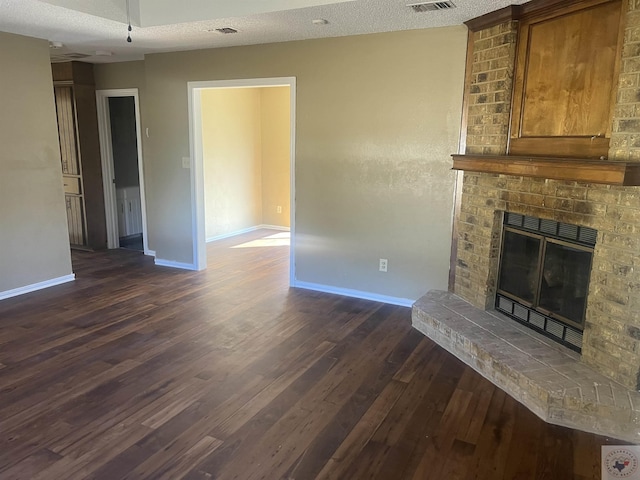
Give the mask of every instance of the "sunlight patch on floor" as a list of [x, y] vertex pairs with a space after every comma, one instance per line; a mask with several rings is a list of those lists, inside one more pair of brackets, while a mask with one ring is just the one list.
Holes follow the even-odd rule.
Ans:
[[283, 232], [271, 235], [270, 235], [263, 238], [254, 240], [238, 245], [231, 247], [232, 248], [250, 248], [269, 247], [286, 246], [290, 246], [290, 232]]

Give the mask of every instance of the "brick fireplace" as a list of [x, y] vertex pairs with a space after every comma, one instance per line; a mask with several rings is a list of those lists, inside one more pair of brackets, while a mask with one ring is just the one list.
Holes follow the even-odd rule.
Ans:
[[[454, 232], [455, 297], [441, 292], [417, 302], [414, 312], [414, 325], [485, 375], [506, 390], [548, 421], [640, 442], [640, 264], [640, 187], [614, 185], [530, 176], [466, 171], [458, 174], [459, 190]], [[502, 347], [476, 345], [476, 338], [499, 335], [498, 314], [493, 312], [496, 296], [499, 256], [505, 212], [586, 227], [597, 231], [590, 277], [581, 356], [571, 352], [566, 357], [581, 371], [593, 371], [594, 380], [585, 380], [584, 385], [595, 384], [593, 398], [580, 386], [574, 400], [552, 396], [567, 387], [560, 384], [539, 395], [552, 406], [546, 412], [538, 401], [527, 402], [540, 392], [524, 391], [529, 387], [537, 390], [543, 383], [529, 376], [521, 377], [518, 369], [492, 359], [489, 350], [504, 352]], [[468, 62], [466, 136], [462, 141], [464, 153], [482, 156], [507, 155], [511, 121], [510, 117], [517, 44], [518, 21], [508, 20], [470, 33], [473, 55]], [[616, 87], [608, 161], [640, 162], [640, 0], [623, 1], [624, 30], [620, 72]], [[610, 408], [602, 408], [597, 386], [607, 384], [612, 397], [625, 396], [624, 406], [615, 400]], [[562, 405], [572, 411], [572, 416], [555, 408]], [[470, 310], [459, 301], [481, 313], [476, 319]], [[513, 363], [526, 363], [526, 359], [510, 357]], [[624, 422], [632, 424], [631, 429], [621, 430]], [[471, 320], [472, 327], [464, 326], [462, 319]], [[514, 342], [508, 342], [516, 350], [523, 350]], [[455, 332], [456, 324], [464, 331], [459, 335]], [[482, 320], [492, 324], [485, 331]], [[508, 336], [522, 334], [510, 330]]]
[[640, 361], [640, 189], [636, 187], [612, 187], [519, 177], [510, 177], [465, 173], [460, 217], [458, 225], [459, 239], [456, 267], [455, 293], [479, 308], [493, 308], [498, 268], [499, 245], [502, 227], [502, 213], [506, 211], [593, 228], [598, 231], [590, 280], [582, 354], [583, 361], [608, 377], [634, 389], [638, 389]]

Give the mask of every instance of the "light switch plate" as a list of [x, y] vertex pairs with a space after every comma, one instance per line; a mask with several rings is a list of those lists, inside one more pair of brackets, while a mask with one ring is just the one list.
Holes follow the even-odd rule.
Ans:
[[189, 169], [190, 167], [190, 157], [182, 157], [182, 168]]

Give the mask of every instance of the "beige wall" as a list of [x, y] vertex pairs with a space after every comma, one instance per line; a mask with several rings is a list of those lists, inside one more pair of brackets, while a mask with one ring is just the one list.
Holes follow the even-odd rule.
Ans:
[[63, 189], [48, 42], [0, 32], [0, 86], [0, 103], [2, 110], [0, 117], [0, 240], [0, 293], [71, 274], [70, 255]]
[[130, 61], [126, 62], [105, 64], [94, 64], [94, 71], [95, 81], [97, 90], [106, 89], [119, 89], [138, 88], [140, 96], [143, 96], [145, 81], [145, 61]]
[[[466, 27], [453, 27], [219, 49], [148, 55], [145, 60], [145, 95], [142, 118], [151, 135], [144, 143], [149, 195], [149, 233], [159, 258], [192, 264], [191, 188], [189, 171], [181, 167], [181, 158], [189, 155], [189, 130], [187, 82], [194, 81], [295, 76], [297, 80], [296, 171], [296, 280], [414, 300], [429, 289], [447, 287], [454, 178], [449, 155], [457, 150], [461, 110], [466, 42]], [[112, 75], [111, 80], [98, 83], [105, 88], [121, 81], [106, 65], [97, 75]], [[378, 258], [389, 259], [389, 273], [378, 273]]]
[[261, 131], [261, 89], [243, 88], [217, 89], [204, 90], [201, 95], [205, 205], [206, 237], [212, 238], [262, 224], [262, 154]]
[[[290, 87], [272, 87], [261, 89], [262, 93], [261, 111], [262, 141], [262, 200], [263, 212], [262, 223], [268, 225], [290, 227], [290, 141], [291, 137], [290, 118]], [[281, 206], [281, 213], [277, 212], [277, 206]]]

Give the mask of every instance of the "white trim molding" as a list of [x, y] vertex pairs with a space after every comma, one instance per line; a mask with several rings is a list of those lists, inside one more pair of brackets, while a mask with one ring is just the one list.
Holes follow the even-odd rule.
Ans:
[[411, 307], [415, 301], [415, 300], [398, 297], [389, 296], [356, 290], [348, 289], [337, 287], [306, 282], [296, 281], [292, 287], [332, 294], [372, 301], [388, 304], [407, 307]]
[[155, 265], [160, 266], [173, 268], [178, 269], [194, 271], [198, 271], [199, 270], [196, 265], [186, 263], [171, 261], [155, 258], [154, 261]]
[[274, 225], [262, 224], [258, 226], [257, 225], [257, 229], [264, 229], [280, 231], [286, 231], [284, 232], [291, 231], [292, 230], [288, 227]]
[[74, 281], [75, 279], [75, 274], [71, 274], [69, 275], [63, 276], [25, 286], [6, 291], [0, 292], [0, 301], [9, 298], [44, 289], [69, 282]]
[[239, 230], [211, 237], [207, 237], [206, 242], [209, 243], [229, 238], [259, 230], [264, 229], [280, 231], [290, 231], [289, 227], [262, 224], [260, 225], [254, 226]]
[[209, 243], [233, 237], [240, 235], [258, 230], [261, 227], [255, 226], [243, 229], [215, 236], [206, 238], [206, 242]]

